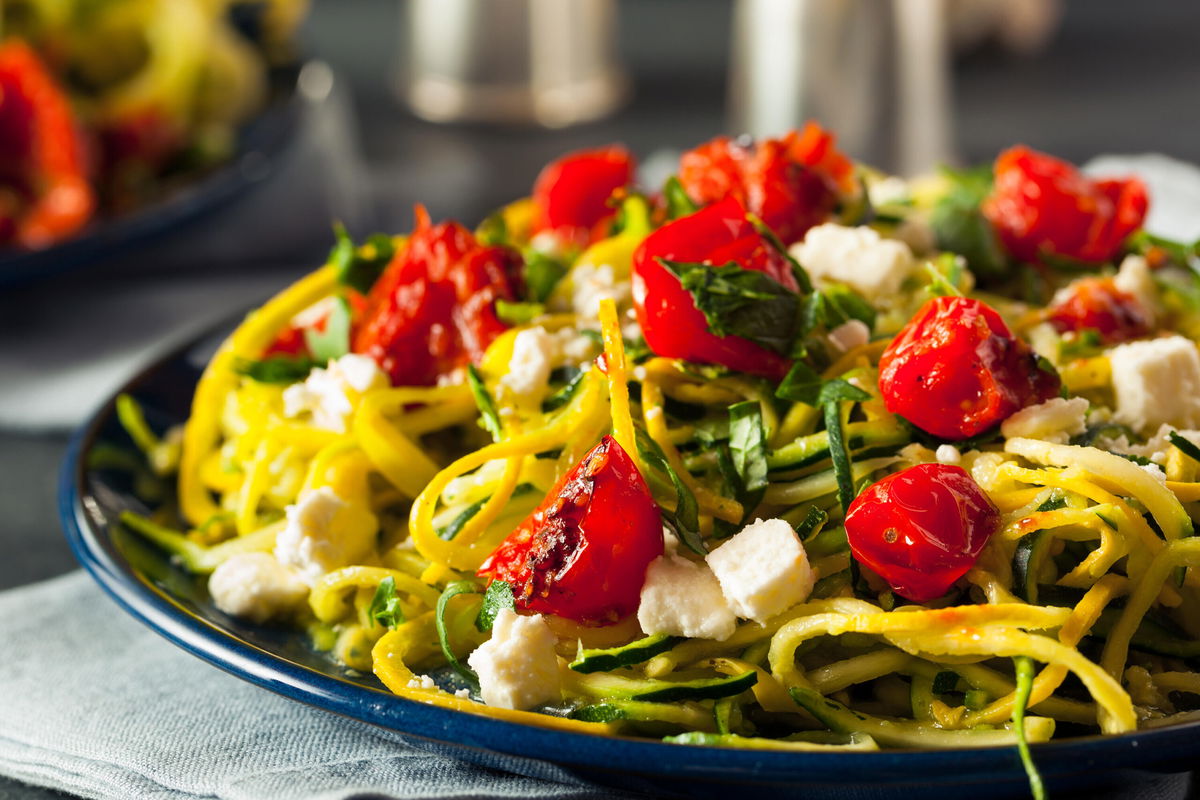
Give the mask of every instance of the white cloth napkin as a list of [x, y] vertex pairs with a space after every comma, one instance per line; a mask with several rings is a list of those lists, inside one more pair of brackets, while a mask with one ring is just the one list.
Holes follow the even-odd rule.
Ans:
[[[0, 594], [0, 640], [6, 647], [0, 662], [0, 773], [29, 783], [103, 800], [218, 798], [222, 800], [336, 800], [354, 797], [393, 798], [615, 798], [634, 796], [590, 786], [563, 769], [496, 756], [493, 769], [470, 765], [417, 747], [399, 735], [291, 701], [228, 675], [178, 649], [128, 617], [80, 571], [56, 579]], [[499, 771], [519, 768], [526, 776]]]

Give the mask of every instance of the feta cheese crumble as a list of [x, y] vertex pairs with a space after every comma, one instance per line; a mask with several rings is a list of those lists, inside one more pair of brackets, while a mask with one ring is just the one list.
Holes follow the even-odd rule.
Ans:
[[500, 380], [500, 385], [519, 397], [538, 399], [546, 391], [554, 360], [558, 357], [559, 344], [556, 338], [540, 326], [519, 330], [513, 341], [513, 348], [507, 372]]
[[1075, 397], [1070, 399], [1053, 398], [1044, 402], [1024, 408], [1004, 420], [1001, 426], [1001, 433], [1006, 438], [1030, 438], [1058, 444], [1066, 444], [1072, 436], [1082, 434], [1086, 431], [1086, 419], [1089, 403], [1085, 398]]
[[962, 460], [962, 454], [955, 446], [948, 444], [942, 444], [935, 450], [935, 458], [939, 463], [953, 465], [958, 465]]
[[284, 414], [289, 417], [296, 417], [308, 412], [312, 417], [312, 424], [316, 427], [340, 433], [345, 433], [357, 399], [363, 394], [373, 389], [386, 388], [389, 384], [388, 379], [372, 358], [359, 354], [347, 354], [329, 363], [326, 368], [315, 367], [304, 381], [287, 387], [283, 392]]
[[1146, 259], [1142, 256], [1130, 254], [1123, 260], [1113, 281], [1117, 289], [1135, 298], [1152, 319], [1159, 314], [1158, 290]]
[[1174, 335], [1162, 338], [1126, 343], [1113, 348], [1109, 354], [1116, 405], [1115, 419], [1141, 432], [1152, 430], [1163, 424], [1191, 428], [1200, 427], [1200, 356], [1194, 343], [1182, 336]]
[[407, 683], [408, 688], [431, 690], [438, 688], [436, 682], [428, 675], [417, 675], [410, 679]]
[[649, 635], [662, 634], [692, 638], [723, 640], [733, 634], [737, 623], [736, 616], [729, 607], [717, 579], [707, 565], [676, 555], [672, 552], [654, 559], [648, 567], [640, 598], [638, 620], [643, 631]]
[[828, 223], [810, 229], [802, 242], [793, 245], [790, 251], [814, 280], [846, 283], [869, 298], [896, 293], [916, 263], [910, 249], [904, 242], [882, 238], [875, 230], [864, 226], [849, 227]]
[[470, 655], [468, 662], [478, 675], [480, 683], [480, 694], [485, 704], [496, 707], [522, 710], [559, 700], [561, 696], [561, 679], [555, 647], [556, 639], [541, 615], [521, 616], [511, 609], [501, 609], [494, 620], [491, 638]]
[[373, 515], [354, 504], [347, 503], [327, 486], [303, 493], [296, 504], [285, 507], [287, 524], [277, 537], [274, 553], [279, 563], [295, 569], [300, 579], [311, 586], [324, 575], [364, 557], [373, 545], [377, 524]]
[[235, 554], [217, 566], [208, 580], [208, 589], [216, 606], [226, 614], [259, 623], [284, 616], [302, 602], [308, 593], [308, 586], [267, 552]]
[[807, 599], [816, 581], [804, 548], [790, 524], [780, 519], [758, 519], [709, 554], [705, 559], [712, 570], [730, 607], [737, 616], [761, 622]]
[[600, 303], [605, 299], [613, 299], [619, 308], [631, 302], [632, 293], [630, 280], [618, 280], [611, 264], [598, 264], [580, 263], [571, 270], [572, 292], [572, 307], [576, 314], [585, 319], [593, 320], [598, 319]]

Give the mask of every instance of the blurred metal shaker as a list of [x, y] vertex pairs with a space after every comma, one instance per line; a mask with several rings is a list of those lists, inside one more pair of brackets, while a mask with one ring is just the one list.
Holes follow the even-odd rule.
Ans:
[[597, 118], [611, 112], [626, 95], [627, 80], [617, 66], [615, 56], [616, 9], [613, 0], [407, 0], [407, 63], [401, 77], [400, 95], [417, 115], [432, 121], [465, 121], [510, 124], [535, 124], [557, 128]]
[[777, 135], [812, 118], [837, 134], [840, 148], [857, 159], [897, 174], [914, 175], [952, 158], [948, 58], [943, 0], [736, 0], [733, 24], [733, 56], [729, 94], [732, 132], [760, 136]]

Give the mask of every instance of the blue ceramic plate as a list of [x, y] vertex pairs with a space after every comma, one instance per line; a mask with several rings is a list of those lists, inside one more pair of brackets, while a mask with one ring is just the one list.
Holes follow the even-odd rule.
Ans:
[[269, 76], [270, 95], [266, 106], [238, 131], [233, 153], [227, 161], [194, 177], [180, 176], [178, 185], [166, 189], [162, 197], [148, 205], [118, 216], [95, 218], [74, 237], [43, 250], [29, 251], [0, 250], [0, 288], [39, 280], [96, 263], [125, 249], [151, 241], [238, 198], [272, 174], [277, 161], [286, 150], [297, 128], [301, 102], [298, 94], [299, 64], [271, 69]]
[[[116, 521], [122, 509], [148, 510], [141, 497], [155, 489], [115, 466], [132, 451], [132, 444], [116, 421], [112, 399], [73, 438], [61, 474], [59, 514], [76, 558], [125, 610], [178, 646], [232, 674], [290, 698], [422, 739], [431, 747], [477, 763], [494, 765], [500, 755], [505, 766], [539, 774], [547, 760], [594, 781], [653, 793], [722, 796], [751, 785], [770, 791], [772, 797], [905, 797], [938, 789], [976, 798], [1027, 794], [1026, 780], [1014, 748], [908, 751], [816, 753], [719, 749], [666, 744], [650, 740], [563, 732], [425, 705], [392, 696], [373, 677], [343, 670], [309, 647], [305, 636], [274, 628], [253, 626], [221, 614], [209, 601], [204, 582], [172, 565], [166, 555], [123, 529]], [[1144, 787], [1158, 773], [1192, 770], [1200, 753], [1200, 720], [1123, 736], [1068, 739], [1034, 746], [1035, 758], [1052, 789], [1124, 785]], [[184, 420], [200, 370], [219, 339], [211, 337], [172, 354], [149, 367], [123, 389], [141, 402], [152, 425], [162, 428]]]

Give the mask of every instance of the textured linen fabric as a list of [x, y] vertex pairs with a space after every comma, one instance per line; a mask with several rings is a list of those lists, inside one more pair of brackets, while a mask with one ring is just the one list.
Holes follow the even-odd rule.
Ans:
[[[555, 766], [496, 756], [493, 769], [468, 764], [415, 745], [399, 735], [294, 702], [226, 674], [179, 649], [127, 616], [81, 571], [0, 595], [0, 755], [0, 773], [26, 782], [94, 798], [129, 800], [136, 798], [220, 798], [224, 800], [331, 800], [354, 797], [411, 798], [619, 798], [633, 795], [596, 788]], [[500, 770], [522, 770], [523, 776]]]

